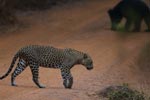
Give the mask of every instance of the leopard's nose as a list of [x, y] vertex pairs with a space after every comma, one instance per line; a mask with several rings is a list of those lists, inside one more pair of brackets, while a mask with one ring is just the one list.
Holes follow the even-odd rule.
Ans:
[[93, 69], [93, 67], [89, 67], [86, 69], [91, 70]]

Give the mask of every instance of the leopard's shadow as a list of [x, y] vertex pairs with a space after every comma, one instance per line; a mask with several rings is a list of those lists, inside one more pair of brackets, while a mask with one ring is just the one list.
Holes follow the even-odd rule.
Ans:
[[14, 88], [17, 88], [24, 89], [22, 88], [27, 89], [44, 89], [48, 90], [46, 89], [60, 90], [68, 90], [72, 91], [70, 90], [77, 91], [87, 91], [87, 89], [80, 88], [74, 87], [70, 88], [72, 89], [67, 89], [62, 86], [55, 87], [47, 86], [44, 88], [38, 88], [37, 86], [31, 85], [22, 85], [12, 86], [9, 84], [1, 83], [0, 86], [2, 86]]

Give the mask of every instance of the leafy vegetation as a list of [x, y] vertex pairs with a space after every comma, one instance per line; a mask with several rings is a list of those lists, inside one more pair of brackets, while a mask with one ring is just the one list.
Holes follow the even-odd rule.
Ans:
[[121, 86], [111, 86], [105, 89], [101, 92], [100, 91], [100, 96], [102, 96], [106, 98], [108, 98], [108, 100], [150, 100], [150, 99], [146, 97], [144, 93], [140, 92], [139, 92], [136, 90], [134, 90], [130, 89], [128, 85], [126, 84], [125, 84]]

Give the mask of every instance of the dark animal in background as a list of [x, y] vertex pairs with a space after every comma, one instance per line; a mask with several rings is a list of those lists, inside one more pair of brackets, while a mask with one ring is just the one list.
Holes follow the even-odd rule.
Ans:
[[141, 27], [141, 23], [144, 18], [144, 20], [145, 22], [148, 28], [148, 29], [145, 30], [148, 32], [150, 32], [150, 10], [149, 8], [143, 1], [139, 0], [123, 0], [119, 2], [113, 9], [109, 9], [108, 12], [109, 15], [111, 20], [111, 30], [117, 30], [117, 27], [123, 18], [127, 19], [126, 20], [125, 27], [125, 31], [130, 31], [139, 32]]

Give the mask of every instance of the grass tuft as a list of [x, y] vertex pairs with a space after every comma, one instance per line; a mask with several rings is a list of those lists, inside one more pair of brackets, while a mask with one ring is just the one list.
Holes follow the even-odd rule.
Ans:
[[105, 89], [99, 93], [99, 95], [105, 98], [108, 98], [108, 100], [150, 100], [150, 98], [146, 97], [146, 95], [142, 92], [138, 92], [137, 90], [133, 90], [129, 88], [128, 84], [124, 84], [121, 86], [111, 86]]

